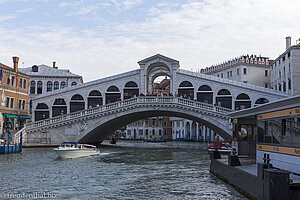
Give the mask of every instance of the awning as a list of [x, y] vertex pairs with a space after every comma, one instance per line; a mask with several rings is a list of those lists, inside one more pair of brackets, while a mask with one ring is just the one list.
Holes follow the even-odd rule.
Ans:
[[17, 115], [21, 118], [19, 119], [29, 119], [31, 118], [27, 115]]
[[11, 114], [3, 114], [8, 118], [12, 118], [17, 119], [19, 117], [17, 115]]

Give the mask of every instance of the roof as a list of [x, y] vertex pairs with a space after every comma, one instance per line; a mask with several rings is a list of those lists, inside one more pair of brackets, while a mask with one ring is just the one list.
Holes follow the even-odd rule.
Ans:
[[23, 68], [19, 68], [19, 71], [21, 71], [29, 75], [30, 76], [38, 76], [63, 77], [81, 77], [81, 76], [70, 72], [68, 69], [57, 69], [43, 64], [41, 65], [37, 65], [38, 67], [38, 72], [34, 72], [32, 71], [32, 67]]
[[[15, 72], [14, 69], [8, 66], [1, 63], [0, 62], [0, 67], [4, 69], [9, 70], [13, 72]], [[19, 70], [18, 73], [19, 74], [26, 75], [24, 76], [29, 76], [29, 75]]]
[[144, 64], [152, 60], [159, 59], [167, 60], [168, 61], [172, 63], [176, 63], [179, 64], [179, 61], [176, 60], [159, 54], [156, 54], [156, 55], [146, 58], [138, 62], [138, 64]]
[[251, 116], [265, 113], [272, 112], [285, 109], [297, 107], [300, 107], [300, 95], [298, 95], [296, 96], [290, 97], [281, 99], [264, 104], [254, 107], [238, 111], [232, 112], [228, 114], [231, 118], [239, 118]]

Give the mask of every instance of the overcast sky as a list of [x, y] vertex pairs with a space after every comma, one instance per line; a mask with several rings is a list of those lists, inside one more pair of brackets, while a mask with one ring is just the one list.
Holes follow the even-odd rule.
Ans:
[[82, 75], [85, 82], [139, 68], [138, 61], [158, 53], [180, 61], [181, 68], [197, 71], [204, 67], [210, 66], [244, 54], [255, 54], [275, 58], [285, 50], [285, 36], [291, 36], [293, 45], [300, 36], [300, 0], [204, 0], [200, 1], [192, 0], [73, 0], [0, 0], [0, 62], [7, 65], [12, 66], [12, 56], [20, 56], [20, 66], [29, 67], [35, 64], [45, 64], [51, 66], [53, 61], [57, 62], [58, 67], [70, 69], [74, 73]]

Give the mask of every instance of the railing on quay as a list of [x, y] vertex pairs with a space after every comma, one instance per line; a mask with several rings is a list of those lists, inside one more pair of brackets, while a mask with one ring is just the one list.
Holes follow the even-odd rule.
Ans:
[[132, 105], [145, 104], [151, 104], [155, 103], [162, 104], [176, 104], [190, 107], [203, 110], [225, 114], [233, 110], [209, 104], [183, 98], [178, 97], [162, 96], [138, 96], [140, 97], [133, 98], [104, 105], [91, 108], [84, 110], [71, 113], [51, 118], [45, 119], [40, 121], [34, 122], [27, 124], [27, 130], [30, 130], [31, 128], [35, 128], [53, 124], [54, 123], [62, 122], [67, 120], [74, 119], [103, 112], [112, 110]]

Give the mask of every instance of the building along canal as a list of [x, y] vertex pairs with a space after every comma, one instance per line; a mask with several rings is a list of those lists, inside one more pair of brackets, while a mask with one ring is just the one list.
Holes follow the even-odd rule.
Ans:
[[0, 160], [1, 182], [1, 196], [3, 200], [7, 195], [28, 194], [36, 193], [41, 194], [45, 192], [54, 195], [56, 199], [165, 199], [226, 199], [246, 199], [243, 195], [239, 193], [232, 187], [224, 183], [213, 175], [209, 173], [210, 160], [207, 151], [207, 145], [198, 143], [188, 142], [170, 142], [157, 144], [151, 143], [143, 143], [139, 141], [118, 141], [117, 146], [110, 146], [106, 145], [100, 147], [101, 152], [100, 156], [80, 158], [81, 159], [58, 159], [56, 154], [52, 148], [24, 148], [22, 153], [1, 155]]

